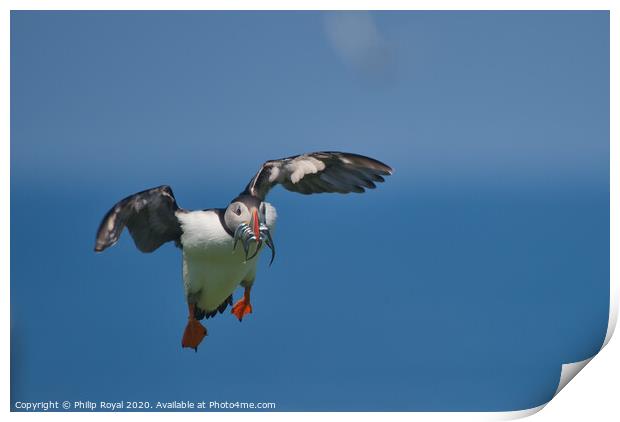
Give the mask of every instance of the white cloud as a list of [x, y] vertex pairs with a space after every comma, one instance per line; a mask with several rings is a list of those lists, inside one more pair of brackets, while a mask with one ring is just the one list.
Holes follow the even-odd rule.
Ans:
[[381, 35], [371, 14], [367, 12], [331, 12], [324, 15], [324, 26], [327, 37], [334, 49], [345, 63], [360, 70], [374, 74], [384, 74], [391, 65], [391, 55], [387, 43]]

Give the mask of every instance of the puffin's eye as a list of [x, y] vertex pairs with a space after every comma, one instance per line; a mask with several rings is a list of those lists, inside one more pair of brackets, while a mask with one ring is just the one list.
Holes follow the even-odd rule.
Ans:
[[241, 214], [241, 209], [240, 207], [236, 207], [238, 208], [234, 211], [236, 215], [240, 216]]

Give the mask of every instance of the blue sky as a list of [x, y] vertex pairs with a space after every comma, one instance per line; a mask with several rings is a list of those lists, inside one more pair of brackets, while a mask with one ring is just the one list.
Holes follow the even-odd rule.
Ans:
[[[11, 23], [11, 210], [12, 400], [269, 400], [283, 410], [510, 410], [535, 406], [549, 399], [559, 379], [560, 364], [589, 357], [602, 344], [607, 324], [609, 269], [609, 21], [607, 12], [395, 12], [338, 14], [315, 12], [12, 12]], [[108, 207], [127, 194], [164, 183], [172, 186], [180, 206], [191, 209], [225, 206], [244, 186], [263, 160], [321, 149], [351, 151], [379, 158], [397, 170], [382, 187], [365, 195], [300, 196], [278, 189], [269, 198], [280, 213], [275, 242], [279, 253], [272, 268], [262, 262], [253, 294], [254, 313], [241, 324], [228, 313], [208, 322], [209, 334], [197, 355], [179, 349], [186, 316], [178, 251], [170, 244], [146, 256], [135, 250], [128, 236], [103, 255], [92, 254], [95, 229]]]

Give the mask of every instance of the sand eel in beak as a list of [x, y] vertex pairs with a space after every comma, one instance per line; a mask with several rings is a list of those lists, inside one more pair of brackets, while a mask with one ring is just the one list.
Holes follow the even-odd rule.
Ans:
[[[225, 208], [190, 211], [179, 208], [170, 186], [160, 186], [128, 196], [113, 206], [104, 217], [97, 232], [95, 251], [100, 252], [115, 244], [126, 226], [140, 252], [152, 252], [167, 242], [174, 242], [182, 250], [184, 290], [189, 312], [188, 321], [182, 337], [181, 346], [196, 349], [208, 332], [199, 320], [215, 316], [232, 306], [231, 312], [239, 321], [252, 312], [250, 293], [255, 279], [257, 262], [264, 245], [271, 251], [270, 266], [275, 259], [275, 245], [273, 239], [276, 217], [276, 208], [264, 201], [270, 189], [279, 184], [289, 191], [305, 194], [332, 192], [338, 193], [363, 192], [384, 181], [384, 177], [393, 174], [390, 167], [374, 159], [356, 154], [337, 152], [316, 152], [265, 162], [243, 191]], [[243, 297], [233, 305], [233, 292], [239, 286], [244, 288]]]
[[[253, 208], [252, 213], [252, 217], [249, 223], [243, 223], [238, 226], [233, 235], [233, 250], [235, 250], [237, 244], [240, 239], [242, 240], [243, 247], [245, 254], [245, 261], [249, 261], [257, 255], [264, 241], [272, 251], [272, 255], [270, 265], [272, 264], [275, 257], [275, 247], [268, 227], [260, 221], [256, 208]], [[248, 256], [250, 245], [249, 247], [250, 241], [254, 241], [256, 245], [255, 252], [250, 256]]]

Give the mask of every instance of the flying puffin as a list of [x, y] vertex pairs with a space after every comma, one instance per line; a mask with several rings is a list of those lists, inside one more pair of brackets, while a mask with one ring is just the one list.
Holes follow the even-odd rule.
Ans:
[[208, 332], [199, 321], [223, 312], [233, 301], [232, 293], [240, 284], [244, 289], [244, 295], [230, 310], [241, 322], [245, 315], [252, 313], [250, 294], [256, 275], [257, 259], [264, 243], [271, 251], [271, 264], [276, 254], [271, 233], [274, 229], [277, 215], [274, 206], [264, 201], [270, 189], [279, 184], [290, 191], [306, 194], [330, 192], [343, 193], [362, 193], [367, 189], [375, 188], [375, 183], [384, 181], [383, 177], [393, 174], [390, 167], [374, 159], [357, 154], [338, 152], [314, 152], [265, 162], [243, 191], [225, 208], [190, 211], [180, 208], [169, 186], [160, 186], [128, 196], [114, 205], [103, 218], [96, 235], [95, 252], [101, 252], [115, 244], [126, 226], [140, 252], [151, 253], [165, 243], [172, 241], [182, 249], [184, 290], [189, 310], [189, 317], [182, 339], [182, 346], [196, 349]]

